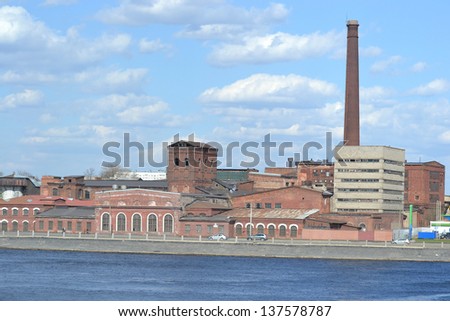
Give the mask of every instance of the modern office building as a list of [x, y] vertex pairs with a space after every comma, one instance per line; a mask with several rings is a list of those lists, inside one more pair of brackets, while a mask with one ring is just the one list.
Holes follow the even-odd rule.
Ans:
[[402, 149], [384, 146], [343, 146], [338, 149], [336, 162], [334, 168], [334, 197], [333, 208], [336, 213], [398, 213], [403, 211], [404, 207], [403, 203], [404, 197], [404, 193], [405, 151]]

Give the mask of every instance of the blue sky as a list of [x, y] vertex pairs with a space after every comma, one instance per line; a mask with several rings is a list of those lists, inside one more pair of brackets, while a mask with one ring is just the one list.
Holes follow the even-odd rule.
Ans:
[[[316, 1], [138, 0], [96, 1], [66, 0], [14, 1], [0, 0], [0, 124], [2, 129], [0, 171], [7, 174], [13, 171], [28, 171], [38, 176], [83, 174], [88, 168], [101, 169], [102, 161], [112, 161], [102, 151], [104, 144], [113, 141], [123, 144], [125, 133], [129, 133], [130, 139], [146, 146], [148, 142], [154, 142], [155, 150], [143, 152], [161, 160], [162, 142], [171, 142], [176, 134], [185, 139], [192, 133], [199, 141], [220, 143], [225, 148], [232, 142], [255, 142], [259, 145], [250, 150], [261, 155], [260, 169], [264, 168], [262, 143], [267, 133], [278, 146], [285, 141], [293, 143], [283, 156], [278, 156], [278, 148], [271, 149], [271, 160], [284, 167], [286, 157], [302, 151], [305, 144], [316, 142], [324, 146], [321, 150], [312, 149], [309, 158], [325, 159], [326, 132], [331, 132], [334, 146], [342, 139], [345, 74], [346, 20], [359, 20], [361, 143], [365, 145], [388, 145], [405, 149], [408, 162], [436, 160], [449, 167], [450, 124], [449, 19], [450, 4], [444, 1], [427, 2], [419, 1]], [[233, 150], [230, 166], [239, 167], [246, 158], [237, 148]], [[137, 169], [138, 151], [131, 149], [131, 168]], [[140, 170], [156, 170], [146, 163]]]

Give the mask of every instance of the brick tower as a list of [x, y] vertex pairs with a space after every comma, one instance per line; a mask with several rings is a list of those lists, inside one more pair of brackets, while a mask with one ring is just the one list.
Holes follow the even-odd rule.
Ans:
[[347, 46], [346, 69], [346, 82], [345, 105], [344, 136], [344, 143], [348, 146], [360, 146], [360, 131], [359, 108], [359, 78], [358, 30], [359, 25], [357, 20], [349, 20], [347, 23]]
[[217, 154], [218, 150], [210, 145], [198, 142], [181, 140], [168, 146], [168, 163], [167, 172], [168, 192], [191, 193], [198, 193], [197, 187], [210, 187], [213, 179], [217, 177]]

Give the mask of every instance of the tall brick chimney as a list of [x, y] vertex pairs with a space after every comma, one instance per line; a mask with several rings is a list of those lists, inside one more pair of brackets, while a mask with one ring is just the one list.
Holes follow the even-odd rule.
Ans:
[[344, 143], [349, 146], [360, 146], [360, 131], [359, 108], [359, 69], [358, 38], [358, 27], [359, 25], [357, 20], [349, 20], [347, 23], [347, 40], [346, 75], [345, 111], [344, 130]]

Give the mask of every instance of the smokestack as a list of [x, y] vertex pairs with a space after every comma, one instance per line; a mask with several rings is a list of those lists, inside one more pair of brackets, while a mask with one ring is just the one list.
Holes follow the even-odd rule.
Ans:
[[358, 38], [358, 27], [359, 25], [357, 20], [349, 20], [347, 23], [347, 43], [346, 78], [345, 109], [344, 132], [344, 143], [349, 146], [360, 146], [360, 132], [359, 109], [359, 69]]

